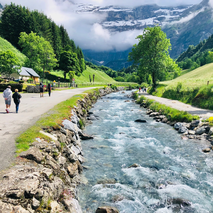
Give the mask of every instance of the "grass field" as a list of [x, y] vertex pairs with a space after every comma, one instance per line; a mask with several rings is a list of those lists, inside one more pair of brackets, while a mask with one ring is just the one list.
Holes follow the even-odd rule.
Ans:
[[23, 62], [24, 64], [24, 62], [26, 58], [27, 57], [18, 50], [10, 43], [6, 40], [1, 37], [0, 38], [0, 51], [5, 51], [10, 50], [14, 53], [15, 53], [18, 58], [22, 64]]
[[213, 63], [209, 63], [211, 64], [207, 64], [192, 71], [182, 75], [179, 77], [170, 81], [168, 81], [160, 82], [161, 86], [162, 84], [165, 85], [167, 87], [176, 87], [178, 83], [182, 83], [182, 87], [185, 88], [190, 88], [200, 87], [208, 84], [207, 83], [209, 80], [209, 84], [213, 84]]
[[[87, 66], [87, 68], [82, 74], [80, 77], [76, 76], [75, 77], [75, 81], [77, 84], [84, 83], [90, 83], [89, 76], [90, 74], [92, 80], [93, 76], [94, 73], [95, 77], [95, 83], [112, 83], [116, 82], [115, 80], [110, 77], [105, 73], [101, 71], [95, 70]], [[52, 71], [51, 74], [61, 78], [64, 78], [63, 71]], [[67, 79], [69, 79], [68, 77], [67, 75]]]
[[190, 72], [185, 71], [186, 73], [177, 78], [170, 81], [168, 81], [160, 82], [157, 88], [152, 94], [161, 97], [168, 98], [173, 100], [177, 100], [202, 108], [209, 109], [213, 110], [213, 63], [209, 64], [207, 64], [194, 70]]

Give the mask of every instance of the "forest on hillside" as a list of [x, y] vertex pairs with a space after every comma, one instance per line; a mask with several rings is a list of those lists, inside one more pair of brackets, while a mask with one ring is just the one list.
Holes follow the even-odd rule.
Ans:
[[198, 45], [194, 46], [195, 45], [190, 45], [186, 51], [184, 52], [177, 58], [177, 62], [180, 67], [185, 70], [186, 69], [193, 70], [197, 68], [206, 64], [211, 63], [213, 62], [213, 58], [211, 57], [211, 53], [213, 50], [213, 35], [211, 35], [208, 39], [201, 41]]
[[[62, 68], [66, 75], [68, 69], [73, 68], [75, 74], [80, 75], [86, 68], [84, 57], [81, 49], [75, 45], [74, 40], [70, 39], [66, 29], [62, 26], [63, 25], [59, 26], [53, 21], [44, 14], [35, 10], [36, 11], [31, 11], [27, 8], [12, 3], [5, 6], [1, 16], [0, 23], [0, 36], [10, 42], [14, 46], [22, 52], [24, 48], [19, 42], [21, 33], [25, 33], [28, 35], [33, 32], [34, 38], [37, 36], [41, 37], [45, 39], [45, 41], [49, 42], [53, 49], [55, 57], [58, 63], [54, 68]], [[67, 67], [60, 67], [61, 60], [63, 60], [63, 64], [66, 63]], [[31, 67], [38, 71], [39, 71], [38, 67]], [[33, 37], [31, 35], [31, 40]]]

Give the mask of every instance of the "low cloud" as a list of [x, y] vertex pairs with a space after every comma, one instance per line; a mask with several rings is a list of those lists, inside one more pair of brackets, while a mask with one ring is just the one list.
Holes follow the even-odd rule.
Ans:
[[[44, 13], [50, 18], [58, 25], [63, 25], [68, 32], [69, 35], [80, 48], [85, 49], [90, 49], [98, 51], [104, 51], [115, 50], [119, 51], [124, 50], [131, 47], [133, 44], [137, 43], [136, 37], [140, 34], [142, 34], [142, 30], [136, 30], [132, 31], [120, 32], [113, 33], [108, 30], [103, 28], [99, 23], [107, 17], [99, 14], [89, 13], [75, 13], [76, 3], [83, 3], [87, 4], [90, 3], [94, 5], [104, 6], [109, 5], [117, 5], [125, 7], [133, 7], [145, 4], [150, 4], [154, 3], [167, 6], [185, 3], [186, 4], [192, 4], [199, 3], [201, 0], [176, 0], [172, 1], [168, 0], [140, 0], [142, 1], [134, 0], [131, 1], [127, 0], [85, 0], [31, 0], [13, 0], [13, 4], [25, 6], [31, 10], [37, 10]], [[7, 0], [0, 0], [0, 3], [5, 4], [9, 4]], [[209, 1], [213, 3], [213, 0]]]
[[213, 0], [209, 0], [209, 4], [213, 9]]

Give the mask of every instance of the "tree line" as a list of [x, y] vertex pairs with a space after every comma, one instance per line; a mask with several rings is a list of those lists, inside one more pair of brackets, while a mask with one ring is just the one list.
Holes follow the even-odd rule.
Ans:
[[[83, 52], [80, 48], [76, 46], [73, 40], [69, 38], [69, 36], [66, 30], [62, 25], [60, 26], [56, 25], [55, 22], [42, 13], [37, 11], [31, 11], [27, 8], [11, 3], [10, 5], [6, 5], [2, 13], [0, 24], [0, 36], [7, 40], [14, 46], [22, 52], [29, 58], [26, 64], [40, 73], [48, 69], [58, 68], [64, 71], [64, 78], [69, 71], [75, 71], [75, 75], [80, 75], [86, 68]], [[45, 57], [44, 62], [39, 64], [43, 57]], [[36, 58], [39, 53], [40, 57]]]

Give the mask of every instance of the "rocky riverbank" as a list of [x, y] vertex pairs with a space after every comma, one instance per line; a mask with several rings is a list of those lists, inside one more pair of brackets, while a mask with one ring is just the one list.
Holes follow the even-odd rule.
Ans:
[[[87, 180], [82, 175], [84, 158], [80, 140], [84, 140], [92, 138], [92, 136], [85, 135], [81, 129], [83, 123], [86, 123], [88, 111], [97, 100], [98, 98], [115, 91], [110, 88], [104, 88], [89, 94], [83, 99], [78, 101], [77, 107], [71, 110], [72, 115], [70, 118], [64, 119], [61, 125], [56, 126], [44, 129], [41, 132], [48, 140], [41, 138], [36, 138], [27, 151], [22, 153], [18, 156], [14, 166], [5, 172], [2, 176], [0, 182], [0, 213], [9, 213], [14, 212], [24, 213], [45, 212], [49, 213], [64, 212], [81, 213], [82, 211], [78, 202], [78, 198], [76, 189], [79, 184], [86, 184]], [[101, 207], [96, 211], [101, 212]], [[102, 212], [106, 211], [104, 207]], [[90, 115], [89, 121], [92, 120]], [[120, 90], [124, 88], [119, 88]]]
[[190, 123], [180, 122], [172, 122], [168, 120], [166, 116], [161, 114], [160, 112], [156, 112], [152, 110], [148, 109], [146, 104], [142, 102], [141, 107], [147, 108], [147, 113], [150, 117], [154, 117], [153, 118], [156, 122], [160, 122], [165, 123], [174, 127], [175, 130], [179, 132], [178, 133], [182, 134], [182, 138], [184, 139], [188, 139], [205, 140], [209, 141], [210, 143], [209, 147], [208, 147], [202, 150], [206, 153], [213, 150], [213, 127], [208, 124], [210, 123], [203, 121], [201, 120], [203, 119], [198, 120], [194, 120]]

